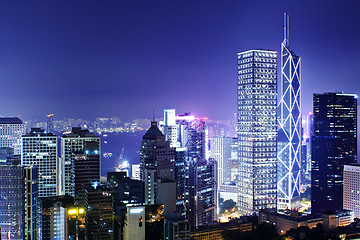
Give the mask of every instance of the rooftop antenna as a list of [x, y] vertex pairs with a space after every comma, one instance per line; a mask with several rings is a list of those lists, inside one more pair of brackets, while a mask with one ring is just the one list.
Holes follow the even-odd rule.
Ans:
[[289, 14], [285, 13], [284, 14], [284, 40], [283, 42], [286, 47], [290, 46], [289, 45], [289, 24], [290, 26], [289, 21]]
[[155, 119], [155, 109], [153, 109], [153, 118], [152, 125], [156, 124], [157, 126]]

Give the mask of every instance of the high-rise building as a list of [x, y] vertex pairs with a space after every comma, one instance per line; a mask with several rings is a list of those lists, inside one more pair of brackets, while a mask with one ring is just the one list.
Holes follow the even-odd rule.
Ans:
[[155, 205], [135, 206], [128, 206], [125, 221], [123, 240], [131, 240], [135, 239], [144, 240], [153, 240], [164, 239], [164, 206], [160, 204]]
[[68, 210], [74, 207], [74, 201], [73, 197], [66, 195], [62, 196], [57, 196], [45, 197], [41, 198], [42, 206], [42, 240], [62, 240], [75, 239], [73, 238], [69, 238], [68, 233], [69, 235], [68, 223], [67, 225]]
[[344, 165], [344, 173], [343, 177], [344, 181], [343, 194], [343, 209], [345, 209], [350, 210], [354, 212], [354, 217], [359, 219], [360, 217], [360, 167], [359, 165], [355, 166], [348, 165]]
[[231, 138], [231, 182], [233, 182], [237, 180], [238, 178], [238, 138]]
[[165, 109], [164, 112], [164, 126], [161, 127], [162, 129], [163, 134], [165, 135], [165, 139], [168, 141], [170, 141], [170, 146], [173, 147], [178, 147], [180, 146], [180, 142], [178, 140], [178, 131], [176, 121], [175, 109]]
[[85, 207], [86, 211], [85, 218], [85, 234], [87, 240], [99, 240], [97, 239], [108, 240], [113, 239], [113, 218], [114, 220], [113, 211], [113, 204], [112, 199], [113, 194], [112, 190], [104, 186], [95, 186], [85, 187]]
[[131, 176], [133, 179], [140, 180], [140, 164], [132, 164], [131, 167], [132, 171], [131, 172]]
[[48, 133], [53, 133], [54, 131], [54, 114], [49, 114], [45, 117], [47, 117], [47, 127], [46, 129]]
[[199, 160], [204, 159], [209, 155], [207, 148], [208, 148], [208, 138], [207, 134], [208, 132], [206, 123], [204, 118], [196, 118], [189, 113], [182, 115], [176, 116], [176, 121], [178, 129], [178, 139], [180, 143], [180, 148], [177, 148], [176, 163], [177, 173], [176, 177], [177, 187], [177, 206], [192, 227], [196, 227], [196, 200], [197, 196], [196, 187], [196, 165]]
[[14, 149], [14, 155], [20, 155], [21, 153], [21, 136], [25, 134], [26, 131], [24, 122], [18, 118], [16, 117], [0, 117], [0, 147], [9, 147]]
[[156, 189], [158, 180], [163, 179], [174, 179], [175, 175], [175, 148], [170, 147], [170, 142], [165, 140], [165, 137], [162, 133], [157, 126], [157, 122], [152, 121], [150, 129], [144, 134], [140, 150], [140, 175], [141, 179], [145, 184], [145, 204], [156, 204]]
[[267, 208], [276, 209], [277, 189], [277, 146], [277, 128], [276, 119], [277, 97], [277, 51], [251, 50], [238, 54], [238, 101], [237, 105], [238, 111], [238, 138], [239, 150], [238, 154], [239, 164], [239, 194], [238, 207], [240, 215], [250, 215], [259, 210]]
[[357, 96], [353, 94], [333, 93], [325, 93], [323, 94], [313, 94], [313, 129], [311, 139], [312, 162], [311, 171], [311, 199], [312, 213], [321, 213], [328, 210], [335, 211], [343, 208], [343, 177], [344, 165], [354, 165], [357, 161]]
[[38, 176], [36, 167], [19, 166], [11, 165], [0, 165], [0, 225], [0, 239], [12, 239], [16, 240], [31, 239], [41, 239], [41, 226], [38, 225], [39, 216], [37, 211], [39, 202], [38, 200], [37, 183]]
[[277, 206], [278, 210], [285, 209], [298, 209], [300, 205], [301, 155], [301, 104], [300, 100], [301, 88], [301, 58], [294, 53], [289, 47], [289, 15], [284, 14], [284, 39], [281, 45], [281, 76], [280, 99], [278, 106], [278, 127], [277, 163], [278, 193]]
[[78, 204], [82, 204], [84, 200], [84, 188], [91, 185], [95, 182], [100, 182], [100, 167], [101, 169], [100, 162], [100, 141], [85, 141], [83, 144], [83, 149], [80, 151], [74, 151], [73, 153], [75, 173], [75, 200]]
[[201, 160], [197, 161], [196, 168], [196, 185], [196, 193], [195, 214], [196, 226], [201, 226], [206, 225], [210, 223], [217, 222], [217, 199], [218, 195], [217, 188], [217, 163], [212, 159], [207, 160], [202, 158]]
[[225, 183], [230, 183], [231, 179], [231, 138], [223, 136], [217, 136], [210, 139], [210, 154], [211, 158], [215, 159], [217, 163], [217, 169], [218, 173], [217, 174], [218, 178], [217, 181], [218, 187], [219, 189], [219, 186]]
[[99, 157], [99, 162], [101, 162], [101, 142], [100, 138], [94, 134], [89, 132], [90, 131], [86, 129], [82, 129], [79, 127], [73, 127], [71, 133], [64, 135], [61, 139], [61, 159], [64, 164], [64, 172], [65, 194], [75, 196], [75, 159], [73, 156], [74, 153], [84, 151], [85, 143], [88, 142], [95, 142], [99, 144], [99, 148], [98, 151], [100, 152], [95, 155]]
[[43, 130], [39, 128], [32, 128], [29, 134], [23, 135], [21, 139], [22, 143], [22, 148], [21, 161], [22, 165], [27, 166], [35, 166], [38, 168], [39, 184], [39, 197], [46, 197], [59, 195], [63, 194], [63, 180], [61, 176], [61, 170], [63, 167], [58, 159], [58, 137], [51, 133], [47, 133]]

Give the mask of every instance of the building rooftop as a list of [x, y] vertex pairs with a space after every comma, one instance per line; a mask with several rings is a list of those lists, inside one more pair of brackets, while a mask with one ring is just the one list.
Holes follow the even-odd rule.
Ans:
[[21, 120], [17, 117], [0, 117], [0, 124], [21, 124], [24, 122]]
[[64, 139], [65, 138], [69, 137], [67, 138], [80, 137], [99, 137], [96, 134], [92, 133], [90, 133], [88, 129], [81, 129], [81, 127], [73, 127], [71, 133], [63, 135]]
[[27, 137], [42, 136], [56, 136], [52, 133], [50, 133], [44, 132], [46, 131], [40, 128], [31, 128], [30, 132], [24, 135], [23, 136], [23, 137]]
[[153, 140], [158, 138], [160, 137], [164, 137], [164, 136], [157, 126], [157, 122], [156, 121], [152, 121], [151, 123], [151, 127], [148, 130], [143, 137], [143, 139]]

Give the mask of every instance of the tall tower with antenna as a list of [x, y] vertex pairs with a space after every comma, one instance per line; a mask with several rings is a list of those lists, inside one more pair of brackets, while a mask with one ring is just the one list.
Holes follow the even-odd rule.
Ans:
[[289, 38], [289, 15], [284, 12], [284, 39], [281, 45], [281, 75], [280, 100], [278, 103], [278, 127], [277, 160], [277, 175], [278, 179], [277, 187], [278, 191], [277, 206], [278, 210], [288, 209], [295, 210], [300, 207], [300, 190], [301, 146], [301, 105], [300, 101], [301, 87], [301, 58], [290, 49]]

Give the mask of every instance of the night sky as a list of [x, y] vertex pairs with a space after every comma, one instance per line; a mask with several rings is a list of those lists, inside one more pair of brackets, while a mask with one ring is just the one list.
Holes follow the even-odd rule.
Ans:
[[283, 12], [290, 13], [290, 48], [302, 57], [302, 94], [303, 114], [312, 110], [312, 92], [341, 91], [360, 94], [360, 18], [358, 1], [274, 1], [214, 0], [152, 1], [133, 0], [103, 1], [0, 1], [0, 115], [7, 116], [20, 115], [24, 118], [38, 118], [50, 113], [55, 113], [57, 118], [67, 117], [92, 118], [100, 116], [120, 116], [126, 119], [141, 117], [151, 118], [154, 108], [160, 117], [164, 108], [176, 108], [178, 113], [189, 112], [215, 119], [228, 119], [236, 110], [236, 53], [250, 49], [268, 49], [280, 51], [280, 44], [283, 39]]

